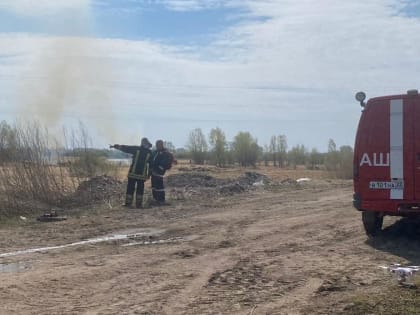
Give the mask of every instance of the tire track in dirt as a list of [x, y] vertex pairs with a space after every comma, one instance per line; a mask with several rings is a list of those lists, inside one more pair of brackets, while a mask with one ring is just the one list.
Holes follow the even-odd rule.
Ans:
[[231, 258], [229, 255], [228, 251], [221, 251], [217, 255], [211, 254], [213, 255], [204, 254], [194, 260], [194, 265], [200, 267], [191, 270], [191, 274], [192, 280], [186, 280], [185, 287], [178, 291], [175, 296], [169, 298], [165, 303], [165, 305], [162, 310], [162, 314], [170, 314], [174, 313], [179, 314], [183, 314], [189, 311], [188, 305], [191, 305], [196, 298], [197, 300], [197, 295], [201, 293], [202, 288], [205, 287], [212, 275], [219, 270], [223, 270], [231, 265]]
[[[240, 281], [240, 276], [235, 274], [235, 268], [214, 274], [209, 280], [210, 285], [206, 286], [207, 290], [204, 296], [211, 297], [204, 300], [199, 300], [192, 304], [191, 308], [200, 313], [204, 311], [198, 307], [201, 305], [211, 305], [213, 311], [217, 306], [217, 301], [221, 299], [230, 299], [234, 309], [241, 309], [241, 302], [243, 307], [250, 307], [254, 302], [256, 306], [260, 303], [270, 305], [269, 299], [259, 298], [258, 295], [247, 297], [241, 300], [236, 297], [230, 297], [229, 292], [239, 291], [238, 296], [244, 295], [246, 291], [246, 285]], [[295, 305], [297, 301], [301, 301], [310, 298], [323, 283], [323, 280], [316, 278], [310, 278], [307, 282], [299, 277], [294, 281], [286, 280], [290, 287], [286, 290], [281, 290], [281, 288], [272, 284], [268, 286], [274, 291], [268, 291], [265, 287], [255, 288], [250, 291], [258, 292], [263, 296], [265, 294], [271, 297], [281, 296], [281, 299], [277, 299], [275, 304]], [[242, 246], [243, 252], [252, 251], [255, 244], [252, 244], [252, 240], [258, 239], [245, 232], [241, 233], [241, 241], [238, 246]], [[307, 219], [314, 220], [314, 213], [309, 214], [305, 213], [281, 222], [280, 226], [287, 226], [295, 220], [299, 222]], [[335, 201], [339, 200], [344, 196], [351, 195], [348, 193], [331, 196], [325, 196], [315, 202], [320, 204], [321, 206], [328, 205], [330, 201]], [[265, 220], [260, 217], [252, 222], [248, 222], [246, 227], [243, 223], [243, 217], [241, 222], [236, 222], [240, 227], [249, 230], [253, 230]], [[319, 221], [323, 222], [325, 218], [330, 217], [329, 213], [325, 214], [322, 212], [329, 211], [324, 209], [314, 211], [321, 214], [315, 214], [315, 222]], [[258, 230], [263, 234], [262, 239], [270, 235], [277, 233], [279, 231], [269, 231], [272, 233], [267, 233], [267, 228]], [[261, 201], [259, 200], [248, 205], [248, 211], [253, 212], [253, 206], [259, 206]], [[292, 294], [295, 292], [296, 299], [295, 303], [286, 303], [290, 294]], [[250, 279], [261, 278], [260, 271], [255, 274], [251, 274]], [[265, 212], [276, 210], [277, 206], [271, 204], [269, 208]], [[258, 263], [249, 268], [258, 270], [262, 267]], [[247, 274], [242, 265], [238, 270], [241, 270], [240, 275]], [[287, 251], [293, 250], [293, 247], [286, 244]], [[306, 223], [300, 223], [302, 228], [306, 227]], [[296, 226], [287, 228], [291, 230], [296, 230]], [[275, 266], [280, 264], [278, 262], [270, 262]], [[305, 201], [297, 205], [303, 205], [309, 201]], [[239, 231], [237, 227], [231, 230]], [[221, 307], [220, 312], [226, 311]], [[223, 221], [227, 218], [218, 218]], [[278, 200], [274, 196], [272, 200]], [[267, 198], [263, 198], [267, 203]], [[235, 207], [231, 210], [235, 212]], [[210, 215], [206, 215], [207, 220]], [[285, 281], [284, 279], [277, 281]], [[247, 239], [244, 239], [244, 234]], [[239, 260], [238, 264], [242, 263]], [[248, 240], [248, 246], [246, 245]], [[296, 285], [297, 289], [294, 289]], [[231, 307], [230, 311], [233, 311]]]

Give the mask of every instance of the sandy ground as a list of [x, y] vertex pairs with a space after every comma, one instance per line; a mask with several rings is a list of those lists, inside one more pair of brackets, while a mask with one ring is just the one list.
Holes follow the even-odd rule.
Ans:
[[[0, 254], [26, 249], [68, 244], [95, 237], [116, 233], [129, 235], [128, 239], [80, 245], [0, 258], [0, 314], [294, 314], [338, 314], [351, 304], [351, 298], [358, 295], [369, 294], [393, 283], [391, 277], [379, 270], [378, 266], [395, 262], [416, 262], [417, 253], [414, 248], [385, 238], [380, 243], [367, 240], [362, 227], [360, 215], [352, 206], [352, 182], [348, 181], [318, 179], [295, 186], [279, 186], [226, 197], [174, 201], [168, 206], [146, 208], [141, 210], [102, 205], [88, 212], [70, 212], [68, 221], [49, 223], [37, 223], [30, 218], [2, 226], [0, 230]], [[394, 221], [388, 218], [385, 225], [391, 225]]]

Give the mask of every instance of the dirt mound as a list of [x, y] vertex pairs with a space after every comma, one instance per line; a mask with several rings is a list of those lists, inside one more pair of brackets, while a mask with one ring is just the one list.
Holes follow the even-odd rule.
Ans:
[[122, 183], [121, 181], [109, 176], [103, 175], [101, 176], [97, 176], [85, 181], [80, 183], [75, 193], [71, 196], [69, 202], [79, 204], [84, 204], [95, 203], [116, 198], [117, 198], [121, 195]]
[[215, 187], [225, 184], [226, 180], [217, 179], [205, 173], [186, 172], [184, 173], [175, 174], [167, 177], [167, 185], [173, 187], [184, 187], [189, 188], [189, 187], [193, 188], [202, 187]]
[[235, 179], [219, 179], [202, 172], [184, 172], [177, 174], [171, 175], [166, 178], [168, 187], [177, 188], [183, 188], [188, 194], [191, 190], [196, 195], [208, 195], [212, 196], [219, 195], [230, 195], [240, 193], [242, 193], [258, 186], [262, 186], [270, 182], [270, 180], [267, 176], [254, 172], [247, 172]]
[[186, 172], [207, 172], [212, 171], [212, 168], [208, 167], [198, 166], [193, 167], [189, 166], [190, 167], [181, 167], [180, 166], [179, 171]]
[[220, 194], [225, 195], [232, 195], [237, 193], [241, 193], [246, 191], [248, 187], [240, 184], [240, 183], [237, 182], [235, 183], [230, 184], [220, 187], [219, 192]]

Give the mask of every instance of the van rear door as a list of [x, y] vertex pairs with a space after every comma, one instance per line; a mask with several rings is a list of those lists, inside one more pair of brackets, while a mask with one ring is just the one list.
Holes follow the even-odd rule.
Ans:
[[[416, 98], [408, 98], [401, 96], [392, 98], [380, 98], [372, 100], [368, 103], [362, 116], [359, 126], [357, 142], [357, 151], [359, 171], [358, 176], [359, 191], [362, 200], [390, 200], [414, 200], [414, 176], [417, 183], [416, 193], [420, 199], [420, 101]], [[416, 174], [413, 169], [413, 157], [414, 145], [418, 154]], [[411, 140], [416, 132], [416, 144]]]

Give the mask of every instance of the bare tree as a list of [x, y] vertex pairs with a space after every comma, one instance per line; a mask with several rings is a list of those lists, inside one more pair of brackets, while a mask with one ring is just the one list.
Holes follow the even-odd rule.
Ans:
[[318, 151], [316, 148], [313, 148], [309, 155], [308, 159], [309, 169], [314, 170], [318, 168], [323, 162], [323, 154], [319, 152]]
[[269, 146], [265, 145], [264, 144], [263, 155], [264, 165], [267, 166], [269, 166], [270, 157], [271, 155], [269, 151]]
[[14, 147], [14, 143], [16, 140], [16, 136], [15, 131], [6, 121], [2, 121], [1, 123], [0, 121], [0, 165], [1, 165], [11, 160], [12, 156], [11, 155], [11, 148]]
[[278, 147], [277, 142], [277, 137], [273, 135], [270, 140], [269, 151], [273, 162], [273, 166], [277, 166], [277, 151]]
[[299, 144], [295, 146], [288, 152], [288, 158], [290, 162], [296, 170], [297, 165], [305, 165], [306, 163], [307, 150], [304, 145], [301, 145]]
[[216, 165], [220, 167], [224, 166], [226, 162], [226, 138], [224, 133], [221, 129], [217, 127], [217, 128], [213, 129], [210, 131], [209, 142], [212, 147], [212, 151], [214, 160]]
[[191, 154], [192, 160], [193, 158], [194, 163], [199, 164], [204, 164], [204, 162], [206, 158], [208, 147], [206, 139], [201, 129], [202, 128], [197, 128], [190, 132], [187, 147]]
[[257, 140], [253, 138], [249, 132], [239, 132], [235, 137], [233, 144], [233, 148], [237, 162], [242, 166], [255, 166], [259, 156], [261, 149], [257, 144]]
[[329, 139], [328, 146], [328, 151], [325, 157], [325, 161], [324, 163], [327, 170], [332, 171], [337, 171], [337, 170], [339, 166], [340, 155], [338, 151], [337, 150], [335, 141], [333, 139]]
[[287, 139], [285, 135], [278, 135], [277, 138], [277, 147], [279, 167], [283, 168], [285, 165], [286, 160], [287, 156], [287, 150], [288, 148]]

